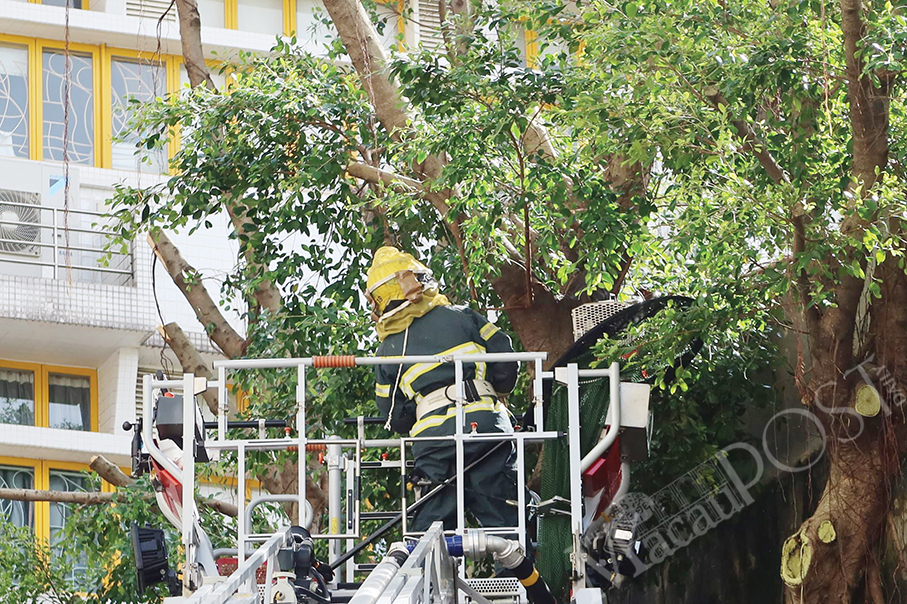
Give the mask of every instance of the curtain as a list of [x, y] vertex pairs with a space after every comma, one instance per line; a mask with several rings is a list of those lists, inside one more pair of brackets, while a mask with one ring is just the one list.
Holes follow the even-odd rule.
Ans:
[[48, 379], [49, 427], [73, 430], [89, 431], [91, 429], [90, 380], [85, 376], [67, 375], [50, 373]]
[[0, 423], [23, 425], [35, 425], [34, 372], [0, 368]]

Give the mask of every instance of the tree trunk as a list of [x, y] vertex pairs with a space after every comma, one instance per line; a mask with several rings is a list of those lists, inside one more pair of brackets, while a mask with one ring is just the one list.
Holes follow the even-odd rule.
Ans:
[[201, 39], [201, 26], [200, 17], [196, 0], [175, 0], [179, 22], [180, 37], [184, 64], [192, 87], [206, 86], [213, 91], [217, 90], [213, 82], [206, 64]]
[[[172, 322], [162, 327], [162, 334], [166, 343], [176, 356], [184, 373], [191, 373], [197, 377], [203, 377], [210, 380], [214, 378], [214, 374], [191, 341], [176, 322]], [[215, 415], [219, 414], [218, 406], [217, 393], [215, 389], [209, 388], [200, 394], [211, 412]]]
[[494, 290], [501, 299], [512, 326], [524, 348], [531, 351], [547, 351], [549, 356], [545, 367], [550, 367], [573, 343], [571, 310], [580, 304], [574, 300], [563, 298], [559, 299], [542, 285], [533, 280], [531, 301], [527, 293], [527, 275], [524, 267], [514, 263], [506, 263], [501, 268], [501, 274], [493, 283]]
[[890, 454], [879, 435], [880, 425], [868, 427], [868, 432], [855, 441], [840, 444], [829, 438], [829, 478], [815, 511], [796, 533], [785, 541], [782, 557], [782, 577], [787, 585], [785, 602], [795, 604], [830, 603], [850, 604], [863, 601], [859, 596], [878, 592], [882, 586], [877, 585], [878, 573], [867, 572], [878, 565], [878, 541], [887, 517], [889, 497], [889, 482], [892, 478]]

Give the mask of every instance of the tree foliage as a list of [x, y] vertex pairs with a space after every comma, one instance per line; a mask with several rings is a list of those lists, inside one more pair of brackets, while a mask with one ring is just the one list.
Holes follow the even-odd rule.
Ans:
[[[625, 340], [599, 344], [604, 360], [636, 352], [628, 363], [667, 364], [697, 336], [705, 340], [708, 354], [663, 392], [670, 425], [656, 449], [665, 460], [695, 459], [732, 436], [741, 410], [762, 395], [718, 385], [726, 370], [733, 385], [751, 378], [774, 346], [764, 335], [783, 330], [796, 340], [799, 355], [794, 371], [803, 399], [838, 440], [829, 450], [830, 481], [803, 536], [821, 522], [861, 518], [872, 528], [840, 534], [839, 550], [817, 553], [813, 587], [791, 597], [810, 601], [832, 592], [849, 599], [865, 576], [863, 559], [874, 545], [890, 492], [885, 487], [905, 446], [893, 435], [897, 416], [851, 426], [852, 367], [871, 354], [898, 379], [907, 376], [902, 352], [907, 343], [904, 219], [904, 102], [898, 86], [907, 36], [907, 20], [900, 6], [885, 2], [745, 1], [654, 0], [618, 3], [594, 1], [573, 10], [558, 2], [500, 3], [451, 19], [446, 53], [415, 49], [393, 54], [379, 75], [393, 81], [407, 115], [405, 126], [388, 131], [368, 79], [351, 51], [352, 67], [343, 60], [351, 40], [335, 41], [323, 57], [306, 54], [283, 42], [267, 57], [246, 57], [231, 71], [232, 85], [221, 95], [199, 88], [157, 103], [143, 114], [147, 145], [163, 144], [178, 128], [182, 143], [166, 184], [147, 190], [120, 189], [114, 206], [126, 239], [151, 226], [195, 228], [230, 202], [250, 220], [233, 235], [266, 272], [252, 271], [248, 253], [226, 285], [228, 297], [248, 295], [262, 279], [278, 284], [286, 306], [273, 317], [250, 305], [251, 355], [319, 354], [367, 348], [372, 336], [359, 291], [371, 249], [392, 242], [427, 258], [453, 299], [483, 308], [502, 306], [526, 346], [557, 345], [516, 317], [535, 311], [534, 324], [554, 323], [530, 292], [543, 292], [560, 309], [618, 292], [623, 300], [646, 290], [688, 295], [692, 306], [664, 314]], [[371, 400], [366, 373], [312, 381], [326, 430], [348, 409], [368, 409]], [[506, 297], [499, 283], [505, 272], [520, 262], [533, 286]], [[541, 55], [527, 67], [521, 47], [524, 27], [539, 33]], [[722, 408], [718, 391], [740, 402]], [[851, 468], [868, 468], [861, 478]]]

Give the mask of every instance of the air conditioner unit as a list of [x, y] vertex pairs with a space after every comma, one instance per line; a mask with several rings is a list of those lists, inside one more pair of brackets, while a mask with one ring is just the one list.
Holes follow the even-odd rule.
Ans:
[[11, 254], [34, 256], [38, 256], [41, 250], [39, 245], [41, 237], [41, 211], [40, 207], [41, 197], [39, 193], [6, 189], [0, 189], [0, 255]]

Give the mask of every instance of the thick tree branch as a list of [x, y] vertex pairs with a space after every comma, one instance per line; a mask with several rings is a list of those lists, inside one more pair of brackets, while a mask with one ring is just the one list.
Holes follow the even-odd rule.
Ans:
[[[258, 306], [266, 310], [273, 315], [279, 312], [283, 305], [282, 297], [277, 289], [271, 281], [260, 276], [266, 272], [267, 267], [259, 263], [255, 256], [255, 251], [249, 243], [240, 240], [240, 246], [250, 271], [258, 280], [252, 294]], [[225, 201], [224, 204], [237, 235], [252, 233], [256, 228], [253, 221], [237, 211], [236, 204], [230, 201]], [[234, 357], [238, 355], [227, 355]]]
[[352, 176], [371, 183], [379, 183], [397, 192], [414, 193], [428, 200], [443, 217], [449, 210], [447, 197], [437, 192], [432, 191], [421, 181], [378, 168], [362, 162], [352, 162], [347, 165], [347, 172]]
[[148, 242], [176, 285], [191, 305], [199, 321], [205, 328], [210, 338], [228, 358], [237, 358], [245, 352], [246, 340], [230, 326], [202, 282], [200, 273], [185, 260], [163, 231], [156, 229], [149, 233]]
[[[176, 322], [162, 326], [162, 336], [167, 344], [176, 356], [184, 372], [209, 379], [214, 379], [214, 373], [189, 339]], [[213, 414], [218, 415], [218, 404], [216, 390], [209, 388], [201, 394], [206, 403]]]
[[[398, 88], [390, 77], [387, 65], [387, 56], [367, 13], [359, 0], [326, 0], [324, 4], [368, 95], [380, 123], [393, 138], [399, 140], [402, 133], [410, 129], [413, 117], [406, 109]], [[443, 165], [442, 157], [431, 155], [420, 165], [415, 167], [416, 171], [430, 179], [440, 178]], [[458, 218], [449, 216], [449, 206], [445, 203], [435, 207], [447, 221], [455, 241], [462, 250]]]
[[183, 57], [190, 83], [193, 88], [199, 86], [207, 86], [211, 91], [216, 91], [216, 87], [211, 77], [205, 61], [201, 38], [201, 22], [196, 0], [175, 0], [177, 8]]
[[[778, 164], [763, 142], [759, 141], [747, 122], [743, 120], [731, 118], [731, 122], [738, 134], [746, 143], [745, 149], [752, 153], [775, 184], [790, 183], [789, 177], [786, 173]], [[716, 87], [710, 85], [704, 92], [705, 98], [716, 108], [728, 106], [728, 102]]]
[[861, 184], [865, 195], [871, 189], [887, 162], [888, 148], [889, 96], [893, 79], [891, 74], [878, 74], [880, 85], [877, 89], [873, 84], [870, 74], [865, 73], [865, 66], [860, 50], [861, 43], [865, 44], [866, 27], [862, 17], [863, 9], [862, 0], [841, 0], [841, 24], [844, 41], [848, 96], [850, 107], [850, 120], [853, 131], [853, 160], [852, 171], [856, 184]]
[[363, 5], [357, 0], [326, 0], [324, 4], [355, 68], [379, 120], [386, 130], [393, 135], [399, 136], [401, 131], [408, 129], [409, 116], [400, 97], [398, 88], [390, 79], [387, 68], [387, 56], [375, 29]]
[[[81, 505], [95, 505], [104, 504], [126, 500], [122, 493], [116, 492], [89, 492], [79, 491], [73, 492], [45, 490], [0, 488], [0, 499], [18, 501], [67, 503]], [[224, 515], [236, 517], [238, 513], [237, 507], [229, 503], [205, 498], [197, 500], [199, 504], [212, 509]], [[149, 500], [155, 496], [151, 493], [141, 495]]]
[[536, 119], [531, 119], [526, 131], [523, 135], [522, 141], [525, 152], [529, 157], [538, 153], [550, 160], [555, 160], [558, 156], [557, 152], [554, 147], [547, 130], [544, 125], [538, 123]]
[[114, 464], [101, 455], [95, 455], [90, 459], [89, 468], [97, 473], [98, 475], [109, 483], [117, 487], [125, 487], [135, 483], [134, 479], [122, 472], [119, 467]]
[[[205, 60], [203, 47], [201, 41], [201, 23], [196, 0], [175, 0], [179, 18], [183, 59], [192, 87], [205, 86], [213, 91], [217, 91]], [[262, 280], [256, 286], [253, 295], [258, 305], [272, 313], [278, 312], [283, 305], [279, 292], [270, 281]], [[224, 198], [223, 203], [238, 233], [244, 232], [243, 225], [250, 221], [236, 211], [233, 200]], [[255, 262], [253, 250], [247, 245], [242, 245], [244, 255], [253, 272], [263, 272], [262, 267]], [[237, 356], [222, 348], [227, 356]]]

